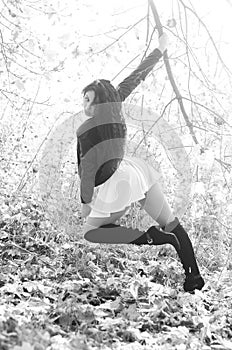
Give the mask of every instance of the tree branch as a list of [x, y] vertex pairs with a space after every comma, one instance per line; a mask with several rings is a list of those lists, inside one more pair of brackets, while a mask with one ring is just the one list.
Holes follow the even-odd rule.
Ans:
[[212, 44], [213, 45], [219, 59], [221, 63], [224, 67], [227, 72], [231, 77], [232, 73], [223, 60], [221, 56], [213, 38], [211, 34], [210, 33], [208, 28], [204, 22], [197, 14], [193, 9], [188, 6], [181, 0], [179, 0], [183, 7], [191, 12], [198, 20], [204, 28], [207, 33]]
[[[191, 135], [195, 144], [199, 144], [199, 143], [194, 132], [192, 123], [191, 123], [187, 114], [184, 106], [182, 97], [174, 79], [169, 61], [168, 55], [166, 50], [163, 55], [165, 65], [169, 80], [171, 84], [179, 104], [180, 108], [181, 111]], [[163, 33], [163, 28], [156, 8], [153, 0], [148, 0], [152, 11], [159, 35], [160, 37]]]

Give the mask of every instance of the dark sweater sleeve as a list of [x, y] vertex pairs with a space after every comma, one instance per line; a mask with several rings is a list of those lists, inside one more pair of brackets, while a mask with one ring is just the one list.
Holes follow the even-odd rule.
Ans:
[[91, 202], [93, 196], [95, 184], [96, 164], [96, 153], [94, 148], [93, 148], [82, 158], [81, 165], [82, 163], [81, 170], [81, 176], [80, 191], [81, 203], [82, 203], [86, 204]]
[[93, 128], [95, 126], [94, 119], [91, 118], [86, 120], [78, 129], [76, 132], [77, 138], [77, 153], [78, 167], [78, 171], [80, 178], [80, 195], [81, 203], [89, 203], [92, 201], [92, 197], [94, 192], [95, 181], [96, 165], [96, 149], [92, 146], [94, 146], [94, 142], [90, 136], [89, 138], [89, 133]]
[[130, 94], [140, 83], [143, 79], [144, 81], [146, 77], [154, 67], [159, 60], [162, 56], [162, 54], [160, 50], [156, 48], [156, 49], [152, 51], [150, 55], [143, 60], [136, 70], [135, 70], [126, 78], [118, 85], [117, 89], [119, 93], [122, 102], [123, 101], [130, 95]]

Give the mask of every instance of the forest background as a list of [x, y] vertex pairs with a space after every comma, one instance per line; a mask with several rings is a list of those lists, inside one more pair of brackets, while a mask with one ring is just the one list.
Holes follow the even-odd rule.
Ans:
[[[176, 189], [182, 191], [184, 204], [181, 218], [192, 239], [206, 283], [205, 290], [194, 295], [183, 293], [182, 286], [183, 277], [180, 263], [171, 248], [108, 246], [86, 244], [81, 234], [83, 221], [80, 217], [79, 184], [76, 162], [75, 140], [60, 153], [60, 147], [51, 155], [59, 154], [53, 170], [63, 195], [55, 199], [48, 195], [52, 179], [42, 166], [52, 140], [55, 147], [60, 145], [61, 139], [55, 139], [51, 136], [66, 120], [82, 118], [82, 88], [94, 79], [101, 78], [109, 79], [117, 86], [159, 42], [152, 11], [145, 0], [129, 1], [41, 1], [1, 1], [0, 16], [1, 73], [0, 92], [0, 177], [0, 237], [1, 259], [0, 286], [0, 349], [162, 349], [232, 349], [231, 280], [231, 237], [232, 218], [231, 175], [232, 139], [230, 113], [232, 108], [231, 103], [232, 52], [231, 21], [232, 5], [230, 1], [154, 1], [164, 30], [169, 35], [170, 43], [168, 50], [169, 61], [180, 96], [176, 96], [162, 59], [150, 75], [130, 96], [128, 103], [142, 109], [150, 109], [169, 126], [161, 137], [135, 131], [136, 137], [128, 152], [145, 158], [162, 172], [165, 192], [175, 211]], [[177, 171], [186, 166], [180, 162], [176, 168], [175, 153], [169, 153], [166, 142], [172, 137], [182, 144], [186, 155], [189, 173], [185, 183], [183, 171], [180, 179]], [[136, 204], [121, 220], [122, 224], [146, 229], [152, 222]], [[46, 186], [41, 186], [41, 172], [47, 181]], [[186, 116], [179, 106], [183, 102]]]

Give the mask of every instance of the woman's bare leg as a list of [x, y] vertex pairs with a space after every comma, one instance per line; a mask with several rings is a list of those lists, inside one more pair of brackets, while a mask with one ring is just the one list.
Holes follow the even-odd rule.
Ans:
[[113, 224], [124, 215], [128, 208], [118, 212], [112, 213], [111, 214], [109, 217], [87, 217], [86, 222], [83, 229], [84, 234], [89, 231], [97, 228], [104, 225]]
[[137, 229], [129, 229], [125, 227], [121, 227], [113, 224], [122, 217], [128, 208], [125, 209], [119, 212], [112, 213], [109, 217], [88, 217], [85, 225], [84, 226], [84, 235], [85, 239], [91, 242], [100, 243], [122, 244], [126, 244], [131, 242], [135, 240], [143, 234]]
[[172, 210], [169, 205], [164, 195], [161, 187], [159, 183], [155, 183], [149, 190], [146, 194], [146, 198], [140, 201], [145, 211], [162, 227], [166, 226], [168, 224], [174, 220], [175, 220], [175, 216], [173, 214]]
[[[110, 228], [108, 225], [107, 230], [101, 226], [113, 224], [124, 215], [128, 208], [119, 212], [112, 213], [109, 217], [88, 217], [84, 226], [84, 234], [86, 239], [90, 241], [98, 241], [99, 236], [99, 243], [105, 241], [105, 243], [128, 243], [132, 242], [136, 240], [140, 237], [142, 233], [138, 230], [128, 229], [122, 228], [119, 230], [117, 226], [112, 225]], [[143, 205], [143, 208], [159, 225], [163, 227], [167, 225], [175, 219], [171, 209], [162, 191], [161, 186], [157, 183], [152, 186], [146, 194], [145, 198], [139, 202]]]

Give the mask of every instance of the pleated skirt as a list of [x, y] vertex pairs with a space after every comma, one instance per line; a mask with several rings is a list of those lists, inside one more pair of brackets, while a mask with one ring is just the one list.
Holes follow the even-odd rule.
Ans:
[[111, 213], [118, 212], [124, 210], [132, 204], [144, 198], [146, 193], [154, 184], [160, 181], [161, 174], [151, 167], [147, 162], [142, 159], [131, 157], [125, 157], [120, 164], [119, 168], [116, 171], [106, 182], [95, 188], [94, 198], [91, 204], [92, 209], [90, 213], [89, 217], [109, 217]]

